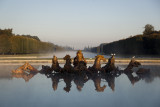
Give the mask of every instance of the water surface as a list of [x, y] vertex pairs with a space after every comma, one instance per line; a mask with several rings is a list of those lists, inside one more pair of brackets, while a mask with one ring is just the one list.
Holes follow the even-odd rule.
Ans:
[[[10, 106], [15, 107], [20, 106], [24, 107], [33, 106], [39, 106], [41, 107], [46, 106], [67, 107], [65, 106], [75, 107], [75, 106], [79, 107], [83, 106], [86, 107], [91, 106], [95, 107], [100, 106], [100, 107], [113, 106], [120, 107], [118, 106], [133, 107], [137, 106], [140, 107], [159, 107], [160, 105], [159, 98], [160, 100], [160, 65], [146, 65], [142, 68], [150, 69], [151, 73], [147, 75], [142, 76], [139, 80], [136, 79], [137, 75], [134, 73], [131, 75], [122, 74], [117, 77], [112, 76], [96, 75], [88, 80], [85, 80], [85, 77], [79, 76], [72, 76], [68, 75], [68, 76], [57, 75], [47, 76], [39, 73], [35, 75], [31, 76], [17, 75], [10, 75], [11, 69], [15, 69], [18, 65], [9, 65], [9, 69], [7, 65], [0, 65], [0, 103], [0, 107], [8, 107]], [[40, 71], [42, 65], [35, 65]], [[100, 80], [100, 87], [97, 88], [96, 84], [98, 84]], [[126, 65], [118, 65], [122, 68], [126, 67]], [[135, 71], [138, 69], [134, 69]], [[103, 86], [107, 86], [104, 88]]]
[[[106, 107], [106, 106], [113, 107], [160, 107], [160, 68], [159, 64], [146, 64], [139, 67], [151, 70], [149, 74], [139, 76], [135, 73], [126, 75], [124, 73], [118, 76], [108, 75], [97, 74], [90, 77], [87, 77], [83, 75], [58, 75], [60, 74], [52, 75], [46, 75], [38, 73], [34, 75], [12, 75], [10, 72], [23, 64], [13, 63], [15, 64], [0, 64], [0, 107], [18, 107], [16, 106], [25, 107], [33, 107], [37, 106], [42, 107], [48, 107], [52, 106], [59, 107]], [[118, 63], [120, 64], [116, 64], [121, 70], [125, 69], [127, 65]], [[41, 70], [41, 64], [32, 65], [39, 70]], [[96, 55], [95, 54], [88, 53], [84, 56], [93, 57]], [[58, 55], [62, 58], [66, 54], [62, 53], [64, 54]], [[134, 68], [133, 71], [137, 71], [139, 68]], [[63, 67], [64, 65], [62, 64], [59, 66]], [[91, 64], [87, 66], [93, 66]], [[75, 56], [73, 53], [73, 57]]]

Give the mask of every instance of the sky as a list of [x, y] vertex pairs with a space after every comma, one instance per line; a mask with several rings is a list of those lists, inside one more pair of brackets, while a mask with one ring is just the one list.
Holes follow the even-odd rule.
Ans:
[[155, 30], [160, 30], [160, 0], [0, 0], [0, 29], [13, 28], [13, 34], [29, 34], [34, 36], [38, 36], [42, 41], [51, 42], [58, 45], [63, 46], [68, 46], [73, 47], [76, 49], [82, 49], [86, 46], [92, 47], [100, 45], [102, 43], [107, 43], [121, 39], [127, 38], [132, 35], [140, 34], [144, 31], [144, 27], [146, 24], [150, 24], [154, 26]]

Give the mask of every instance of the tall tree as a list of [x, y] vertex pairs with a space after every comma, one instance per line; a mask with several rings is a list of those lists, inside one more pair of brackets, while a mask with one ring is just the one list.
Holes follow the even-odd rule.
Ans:
[[150, 35], [154, 30], [154, 26], [150, 25], [152, 24], [147, 24], [147, 26], [146, 24], [144, 28], [146, 29], [143, 31], [143, 35]]

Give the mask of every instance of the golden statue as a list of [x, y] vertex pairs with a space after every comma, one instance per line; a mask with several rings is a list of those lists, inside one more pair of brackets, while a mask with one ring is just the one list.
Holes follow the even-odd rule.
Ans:
[[76, 52], [78, 53], [77, 54], [75, 58], [74, 57], [74, 62], [73, 63], [74, 67], [78, 65], [80, 61], [81, 62], [82, 61], [86, 63], [87, 64], [86, 60], [85, 59], [81, 50], [80, 50]]
[[12, 73], [24, 73], [25, 71], [30, 73], [31, 72], [38, 72], [38, 70], [36, 69], [31, 65], [27, 62], [26, 63], [15, 70], [12, 70]]

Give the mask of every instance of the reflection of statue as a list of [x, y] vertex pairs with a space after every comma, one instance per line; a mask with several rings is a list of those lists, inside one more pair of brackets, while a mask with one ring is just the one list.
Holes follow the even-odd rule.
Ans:
[[27, 62], [26, 63], [15, 70], [12, 70], [12, 73], [20, 73], [29, 72], [27, 73], [34, 72], [38, 72], [38, 70], [36, 69]]
[[89, 70], [94, 71], [101, 71], [101, 63], [100, 62], [101, 60], [106, 61], [106, 60], [103, 55], [99, 55], [95, 56], [94, 66], [93, 64], [93, 66], [88, 68]]
[[[159, 71], [150, 72], [150, 69], [147, 69], [141, 68], [137, 71], [136, 72], [136, 73], [140, 79], [145, 80], [146, 83], [149, 83], [153, 81], [156, 76], [159, 76]], [[158, 73], [158, 74], [157, 75], [157, 73]]]
[[64, 72], [71, 72], [69, 73], [73, 72], [73, 68], [71, 64], [71, 60], [70, 55], [66, 55], [63, 59], [67, 61], [66, 62], [63, 69]]
[[33, 76], [37, 74], [37, 72], [30, 72], [29, 74], [25, 73], [12, 73], [12, 77], [18, 78], [22, 78], [26, 81], [24, 82], [28, 82], [32, 77], [35, 77]]
[[101, 77], [96, 74], [92, 77], [92, 78], [94, 82], [95, 88], [97, 89], [94, 89], [98, 92], [103, 92], [106, 87], [106, 85], [103, 85], [101, 88]]
[[64, 82], [66, 83], [66, 87], [64, 87], [64, 90], [67, 92], [69, 92], [71, 88], [72, 84], [71, 86], [71, 83], [73, 79], [74, 78], [70, 75], [63, 75]]
[[73, 65], [74, 65], [75, 68], [82, 60], [85, 64], [87, 63], [85, 59], [81, 50], [80, 49], [77, 53], [77, 55], [74, 59]]
[[125, 73], [130, 81], [132, 85], [133, 85], [141, 79], [137, 76], [133, 76], [132, 73], [133, 72], [128, 72], [126, 73]]
[[58, 74], [53, 74], [55, 75], [50, 74], [52, 75], [50, 76], [52, 80], [52, 87], [54, 91], [57, 90], [58, 85], [60, 78], [61, 80], [61, 76], [58, 72]]
[[108, 86], [112, 89], [113, 92], [115, 89], [115, 79], [116, 75], [109, 74], [105, 74], [104, 76], [103, 74], [103, 79], [104, 79], [108, 82]]
[[112, 55], [111, 58], [108, 59], [108, 63], [103, 67], [102, 67], [105, 72], [110, 72], [116, 69], [115, 64], [115, 60], [114, 55], [116, 54], [110, 54]]
[[78, 92], [79, 91], [81, 91], [84, 85], [84, 83], [88, 81], [88, 79], [87, 79], [85, 75], [85, 77], [81, 75], [75, 75], [74, 82], [76, 84]]
[[135, 73], [137, 74], [141, 74], [150, 73], [150, 69], [139, 68], [137, 72]]

